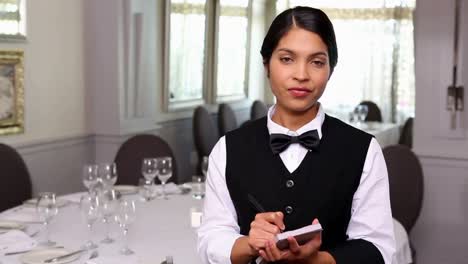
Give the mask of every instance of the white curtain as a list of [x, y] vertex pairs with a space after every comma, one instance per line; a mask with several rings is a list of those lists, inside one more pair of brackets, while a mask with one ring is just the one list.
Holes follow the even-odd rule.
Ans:
[[20, 35], [24, 35], [24, 18], [21, 17], [24, 15], [24, 3], [20, 0], [0, 0], [0, 35], [11, 36]]
[[205, 47], [205, 40], [206, 0], [171, 0], [170, 27], [170, 60], [169, 67], [170, 71], [169, 82], [169, 96], [170, 102], [193, 100], [203, 98]]
[[348, 114], [360, 101], [367, 100], [375, 102], [381, 109], [384, 121], [391, 122], [402, 122], [409, 116], [414, 116], [414, 93], [415, 89], [414, 78], [413, 24], [412, 17], [415, 0], [396, 1], [362, 0], [357, 1], [339, 0], [292, 0], [288, 1], [278, 1], [278, 11], [289, 6], [306, 5], [322, 9], [331, 19], [335, 30], [338, 48], [338, 63], [321, 100], [327, 111], [342, 118], [348, 118]]

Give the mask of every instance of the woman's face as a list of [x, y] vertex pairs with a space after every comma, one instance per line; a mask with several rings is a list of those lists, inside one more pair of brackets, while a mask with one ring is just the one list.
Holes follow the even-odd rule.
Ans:
[[265, 67], [268, 67], [270, 84], [273, 93], [276, 97], [277, 101], [277, 106], [283, 110], [294, 112], [304, 112], [312, 108], [324, 92], [330, 74], [330, 70], [327, 47], [318, 34], [296, 27], [293, 27], [290, 31], [285, 34], [280, 40], [276, 48], [273, 52], [269, 64]]

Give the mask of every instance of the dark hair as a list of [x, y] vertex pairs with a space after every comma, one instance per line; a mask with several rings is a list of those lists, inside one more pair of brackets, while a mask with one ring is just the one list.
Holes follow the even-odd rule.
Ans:
[[321, 10], [309, 7], [298, 6], [293, 8], [285, 10], [276, 17], [272, 23], [264, 39], [261, 49], [261, 54], [263, 58], [263, 62], [265, 65], [269, 63], [273, 52], [280, 40], [291, 28], [295, 26], [317, 34], [321, 37], [322, 41], [326, 44], [328, 51], [331, 74], [337, 63], [338, 54], [334, 30], [331, 22], [327, 15]]

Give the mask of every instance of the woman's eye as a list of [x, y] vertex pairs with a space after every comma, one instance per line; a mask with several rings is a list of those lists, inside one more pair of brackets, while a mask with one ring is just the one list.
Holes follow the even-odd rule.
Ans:
[[292, 59], [288, 57], [282, 57], [281, 56], [280, 61], [284, 63], [288, 63], [292, 62]]
[[312, 64], [315, 64], [313, 65], [320, 67], [322, 67], [326, 64], [322, 61], [318, 60], [314, 60], [313, 62], [312, 60]]

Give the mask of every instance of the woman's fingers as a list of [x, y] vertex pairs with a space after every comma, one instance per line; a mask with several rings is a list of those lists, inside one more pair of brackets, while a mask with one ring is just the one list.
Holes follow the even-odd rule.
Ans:
[[264, 219], [257, 219], [251, 223], [251, 229], [260, 229], [266, 232], [268, 232], [272, 234], [277, 234], [281, 231], [279, 227], [269, 222]]

